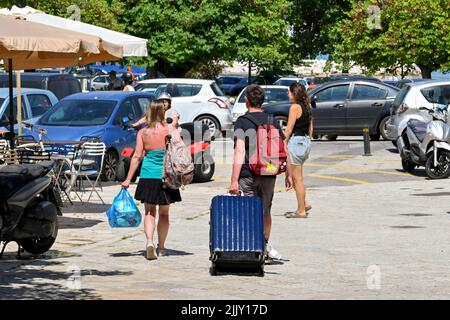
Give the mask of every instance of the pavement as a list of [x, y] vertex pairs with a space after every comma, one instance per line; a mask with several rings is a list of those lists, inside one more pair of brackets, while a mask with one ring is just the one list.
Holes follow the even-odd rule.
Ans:
[[[309, 219], [286, 219], [283, 214], [295, 210], [296, 194], [284, 190], [282, 176], [277, 183], [272, 213], [273, 217], [272, 245], [283, 255], [281, 260], [265, 266], [266, 273], [264, 277], [231, 274], [212, 277], [209, 273], [209, 205], [213, 196], [226, 193], [231, 172], [230, 157], [231, 140], [215, 141], [213, 150], [217, 163], [215, 181], [189, 185], [182, 193], [183, 201], [173, 206], [170, 214], [171, 224], [167, 245], [170, 255], [154, 261], [147, 261], [144, 256], [145, 237], [142, 228], [110, 229], [105, 213], [120, 188], [117, 184], [105, 186], [102, 194], [106, 203], [75, 204], [64, 208], [64, 215], [59, 219], [60, 229], [56, 243], [49, 252], [38, 256], [24, 255], [19, 261], [16, 257], [16, 244], [9, 244], [4, 257], [0, 262], [0, 299], [193, 299], [197, 300], [226, 299], [450, 299], [449, 257], [450, 249], [450, 193], [448, 180], [428, 180], [422, 168], [411, 175], [402, 171], [398, 155], [390, 142], [372, 142], [372, 157], [363, 156], [362, 140], [358, 137], [342, 139], [333, 142], [318, 141], [313, 143], [311, 157], [305, 167], [307, 194], [313, 207]], [[130, 192], [134, 192], [136, 185], [131, 185]]]

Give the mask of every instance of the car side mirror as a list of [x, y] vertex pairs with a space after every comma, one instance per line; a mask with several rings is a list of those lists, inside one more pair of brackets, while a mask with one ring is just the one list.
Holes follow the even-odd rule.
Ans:
[[230, 102], [233, 106], [235, 104], [236, 100], [235, 98], [230, 98]]
[[130, 121], [129, 117], [126, 116], [122, 118], [122, 125], [125, 127], [123, 128], [127, 128], [130, 127], [130, 123], [131, 119]]

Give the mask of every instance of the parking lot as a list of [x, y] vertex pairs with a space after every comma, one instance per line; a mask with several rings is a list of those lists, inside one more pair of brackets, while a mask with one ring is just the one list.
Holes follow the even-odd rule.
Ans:
[[[212, 196], [226, 193], [229, 182], [233, 144], [231, 140], [219, 139], [213, 143], [213, 153], [216, 160], [216, 171], [213, 182], [189, 185], [182, 193], [183, 202], [171, 208], [171, 227], [168, 240], [169, 256], [151, 262], [144, 258], [144, 235], [142, 229], [110, 229], [105, 213], [120, 187], [116, 184], [105, 185], [103, 196], [108, 205], [92, 204], [82, 205], [78, 203], [64, 208], [64, 216], [60, 218], [60, 229], [56, 244], [46, 254], [35, 257], [25, 254], [21, 260], [16, 259], [16, 244], [10, 244], [0, 266], [0, 296], [9, 298], [118, 299], [352, 299], [411, 298], [417, 299], [450, 298], [450, 285], [448, 273], [449, 233], [448, 180], [428, 180], [421, 168], [413, 175], [402, 172], [398, 154], [390, 142], [383, 141], [371, 143], [372, 157], [363, 156], [363, 142], [361, 137], [339, 137], [337, 141], [314, 141], [310, 158], [305, 167], [307, 191], [313, 208], [309, 219], [286, 219], [282, 214], [295, 209], [295, 193], [284, 191], [283, 176], [278, 180], [273, 207], [273, 223], [272, 244], [283, 256], [282, 260], [265, 266], [266, 274], [264, 278], [236, 275], [209, 276], [209, 207]], [[129, 190], [134, 193], [135, 184]]]

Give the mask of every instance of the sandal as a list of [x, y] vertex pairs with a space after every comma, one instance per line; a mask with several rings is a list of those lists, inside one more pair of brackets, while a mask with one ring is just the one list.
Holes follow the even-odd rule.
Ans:
[[296, 210], [296, 212], [289, 213], [285, 215], [287, 219], [288, 218], [307, 218], [307, 217], [306, 213], [305, 215], [299, 214]]

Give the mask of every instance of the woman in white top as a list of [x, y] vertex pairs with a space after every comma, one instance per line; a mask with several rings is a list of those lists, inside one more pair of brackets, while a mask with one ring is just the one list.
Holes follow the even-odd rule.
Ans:
[[133, 84], [132, 74], [128, 72], [126, 72], [123, 76], [123, 80], [125, 85], [123, 89], [123, 91], [135, 91], [134, 87], [131, 86], [132, 82]]

